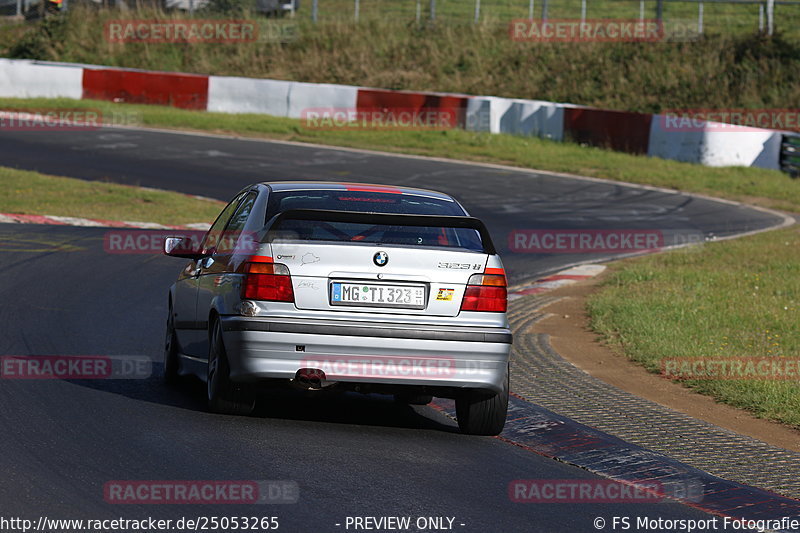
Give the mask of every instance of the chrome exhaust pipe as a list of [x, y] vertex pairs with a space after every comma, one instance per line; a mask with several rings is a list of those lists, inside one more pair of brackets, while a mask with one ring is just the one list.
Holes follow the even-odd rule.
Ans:
[[332, 384], [327, 382], [325, 373], [321, 369], [307, 368], [302, 368], [295, 374], [294, 382], [302, 388], [308, 390], [320, 390], [323, 388]]

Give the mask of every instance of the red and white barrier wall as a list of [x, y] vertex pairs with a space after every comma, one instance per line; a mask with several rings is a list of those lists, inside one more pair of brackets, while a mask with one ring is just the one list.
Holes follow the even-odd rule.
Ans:
[[781, 131], [724, 126], [711, 122], [690, 131], [666, 127], [662, 116], [600, 109], [551, 102], [494, 97], [384, 90], [341, 85], [147, 71], [96, 66], [0, 59], [0, 97], [55, 97], [96, 99], [136, 103], [166, 105], [187, 109], [232, 113], [253, 113], [301, 119], [306, 109], [370, 109], [435, 110], [456, 114], [459, 126], [470, 131], [511, 134], [577, 142], [626, 152], [713, 166], [750, 166], [779, 169]]

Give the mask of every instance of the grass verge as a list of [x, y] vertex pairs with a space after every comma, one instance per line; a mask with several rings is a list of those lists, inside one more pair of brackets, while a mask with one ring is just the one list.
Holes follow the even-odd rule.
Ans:
[[223, 206], [222, 202], [198, 198], [179, 193], [101, 182], [93, 182], [70, 178], [52, 176], [29, 171], [0, 167], [0, 212], [5, 213], [57, 215], [114, 220], [141, 221], [172, 225], [213, 221]]
[[646, 184], [690, 192], [707, 194], [783, 210], [800, 212], [800, 180], [793, 180], [781, 172], [747, 167], [714, 168], [644, 156], [638, 156], [568, 143], [561, 143], [537, 138], [467, 132], [459, 130], [437, 131], [396, 131], [384, 130], [356, 131], [311, 129], [304, 127], [300, 120], [251, 114], [228, 114], [181, 110], [169, 107], [125, 104], [89, 100], [47, 99], [14, 99], [0, 98], [0, 110], [31, 110], [91, 108], [101, 111], [105, 116], [122, 113], [147, 126], [313, 143], [504, 164], [528, 168], [578, 174], [634, 183]]
[[[789, 358], [800, 364], [800, 331], [797, 327], [800, 308], [800, 263], [797, 250], [800, 246], [800, 229], [795, 226], [787, 229], [615, 263], [609, 277], [587, 303], [592, 326], [612, 346], [653, 372], [660, 372], [662, 363], [675, 358], [692, 358], [717, 361], [734, 358]], [[748, 410], [757, 416], [775, 421], [800, 429], [800, 380], [796, 377], [789, 381], [711, 379], [682, 381], [687, 387], [725, 403]]]

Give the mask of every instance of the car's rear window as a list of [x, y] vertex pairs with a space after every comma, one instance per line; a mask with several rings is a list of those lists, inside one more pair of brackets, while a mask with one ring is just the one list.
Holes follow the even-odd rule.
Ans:
[[[479, 233], [474, 229], [427, 226], [407, 226], [330, 221], [296, 220], [282, 220], [274, 235], [280, 240], [326, 241], [415, 246], [458, 248], [481, 252], [483, 248]], [[271, 193], [267, 211], [267, 221], [280, 212], [292, 209], [317, 209], [389, 214], [464, 216], [465, 212], [456, 202], [440, 199], [401, 194], [326, 190], [322, 191], [284, 191]]]
[[267, 221], [278, 213], [291, 209], [316, 209], [401, 214], [440, 215], [461, 216], [466, 214], [456, 202], [447, 200], [413, 195], [362, 191], [322, 190], [318, 191], [279, 191], [270, 193], [267, 211]]

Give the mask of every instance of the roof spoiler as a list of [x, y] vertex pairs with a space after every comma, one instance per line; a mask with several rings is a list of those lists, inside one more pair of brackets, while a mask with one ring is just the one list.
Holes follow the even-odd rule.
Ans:
[[282, 222], [286, 220], [294, 220], [336, 222], [405, 226], [458, 228], [473, 229], [479, 232], [484, 253], [495, 255], [496, 250], [488, 230], [482, 221], [476, 218], [467, 216], [424, 215], [375, 213], [314, 209], [290, 209], [277, 214], [266, 223], [266, 242], [272, 242], [275, 236], [274, 232], [278, 230]]

